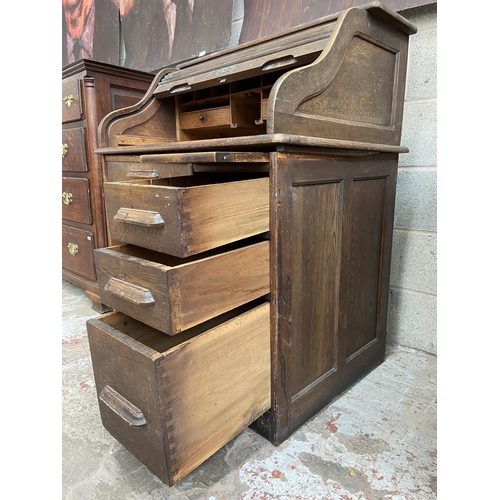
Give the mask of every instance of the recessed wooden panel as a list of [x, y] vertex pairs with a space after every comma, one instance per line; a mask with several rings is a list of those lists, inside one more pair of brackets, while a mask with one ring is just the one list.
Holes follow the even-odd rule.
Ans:
[[106, 124], [108, 134], [113, 137], [112, 145], [142, 145], [153, 142], [164, 142], [177, 140], [175, 103], [174, 100], [167, 100], [160, 102], [155, 100], [151, 100], [143, 106], [145, 109], [140, 114], [132, 113], [132, 118], [123, 120], [119, 119], [108, 124], [104, 121]]
[[396, 54], [359, 37], [353, 37], [343, 61], [335, 77], [335, 85], [328, 86], [321, 95], [302, 103], [297, 110], [297, 114], [310, 114], [327, 119], [341, 120], [385, 126], [391, 126], [392, 98], [395, 77], [396, 59]]
[[385, 330], [390, 262], [391, 225], [393, 216], [397, 155], [315, 155], [275, 153], [271, 155], [271, 288], [273, 408], [257, 422], [253, 427], [277, 445], [335, 397], [383, 360], [385, 345]]
[[111, 104], [112, 110], [115, 110], [131, 106], [135, 104], [141, 100], [145, 92], [140, 91], [136, 91], [129, 89], [123, 89], [119, 87], [112, 87], [110, 90]]
[[[292, 257], [292, 304], [293, 318], [291, 338], [292, 348], [292, 381], [291, 386], [292, 398], [297, 396], [302, 390], [318, 379], [336, 368], [338, 347], [337, 339], [338, 288], [340, 256], [339, 249], [341, 230], [341, 217], [340, 204], [342, 192], [341, 182], [323, 184], [295, 185], [292, 189], [292, 246], [290, 250]], [[322, 207], [319, 214], [318, 207]]]
[[84, 172], [88, 170], [86, 153], [85, 150], [85, 130], [81, 127], [62, 130], [62, 171], [79, 172]]
[[[328, 42], [321, 56], [311, 65], [302, 67], [288, 73], [275, 83], [269, 98], [268, 131], [301, 134], [307, 129], [310, 136], [335, 138], [347, 140], [399, 145], [404, 88], [401, 84], [404, 80], [407, 55], [405, 33], [396, 29], [390, 31], [372, 11], [352, 9], [345, 13], [336, 33]], [[309, 88], [308, 96], [302, 95], [296, 89]], [[411, 29], [408, 25], [402, 24], [401, 29]]]
[[382, 249], [383, 226], [385, 199], [385, 178], [356, 180], [352, 184], [349, 203], [350, 227], [346, 239], [348, 261], [347, 286], [343, 286], [342, 293], [347, 293], [346, 328], [346, 348], [345, 357], [348, 358], [377, 338], [377, 325], [380, 291], [380, 276]]

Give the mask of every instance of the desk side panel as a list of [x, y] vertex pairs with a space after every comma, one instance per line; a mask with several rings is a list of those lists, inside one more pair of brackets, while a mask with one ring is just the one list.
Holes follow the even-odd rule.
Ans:
[[279, 444], [347, 388], [384, 360], [391, 246], [397, 164], [397, 155], [336, 156], [277, 153], [273, 156], [271, 178], [271, 272], [272, 408], [254, 427], [275, 444]]

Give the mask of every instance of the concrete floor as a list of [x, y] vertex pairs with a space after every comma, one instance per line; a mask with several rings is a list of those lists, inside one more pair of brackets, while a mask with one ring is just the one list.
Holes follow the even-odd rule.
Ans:
[[437, 467], [436, 408], [436, 356], [398, 346], [388, 346], [386, 361], [353, 387], [334, 401], [277, 448], [248, 428], [174, 487], [169, 488], [153, 475], [103, 428], [100, 419], [85, 324], [87, 319], [98, 316], [80, 288], [62, 281], [62, 411], [62, 498], [70, 500], [128, 500], [157, 499], [182, 500], [383, 500], [423, 500], [436, 498]]

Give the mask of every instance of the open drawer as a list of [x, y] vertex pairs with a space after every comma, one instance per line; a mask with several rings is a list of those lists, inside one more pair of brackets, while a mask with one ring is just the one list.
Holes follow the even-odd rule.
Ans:
[[165, 483], [172, 485], [207, 459], [270, 408], [270, 333], [269, 302], [244, 307], [173, 337], [167, 336], [116, 311], [86, 322], [101, 417], [104, 427], [125, 447]]
[[183, 259], [130, 245], [126, 245], [94, 250], [101, 299], [108, 305], [169, 335], [173, 335], [269, 293], [269, 242], [254, 238], [245, 246], [229, 245], [220, 254], [214, 251]]
[[105, 157], [105, 177], [107, 182], [146, 180], [187, 176], [205, 172], [245, 172], [249, 173], [262, 172], [269, 172], [269, 154], [264, 152], [211, 151], [213, 152], [195, 152], [125, 155], [110, 155]]
[[179, 257], [185, 257], [206, 251], [232, 242], [269, 231], [269, 180], [268, 176], [240, 179], [237, 174], [201, 174], [186, 177], [152, 180], [147, 183], [123, 182], [105, 182], [104, 187], [108, 225], [111, 238], [118, 241], [135, 245]]

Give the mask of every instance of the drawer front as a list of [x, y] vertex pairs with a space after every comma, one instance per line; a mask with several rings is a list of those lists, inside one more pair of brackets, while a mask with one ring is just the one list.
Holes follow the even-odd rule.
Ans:
[[79, 178], [68, 178], [62, 177], [62, 218], [67, 220], [89, 224], [93, 223], [92, 222], [89, 189], [89, 184], [87, 179]]
[[178, 177], [192, 175], [193, 171], [192, 164], [179, 162], [173, 163], [141, 162], [139, 157], [126, 160], [118, 158], [106, 161], [106, 180], [110, 182], [121, 181], [146, 180], [153, 180], [163, 178]]
[[85, 146], [85, 132], [83, 128], [79, 127], [77, 128], [67, 129], [62, 131], [62, 171], [80, 172], [84, 172], [88, 170]]
[[95, 250], [95, 260], [101, 298], [109, 306], [170, 335], [177, 334], [189, 328], [269, 293], [269, 241], [263, 241], [243, 247], [208, 256], [204, 253], [200, 259], [180, 259], [135, 247], [125, 246]]
[[179, 187], [157, 183], [153, 183], [149, 185], [119, 182], [104, 184], [107, 217], [111, 237], [119, 241], [180, 257], [186, 257], [228, 244], [232, 242], [269, 231], [269, 178], [262, 178], [214, 184], [203, 184], [203, 176], [193, 176], [186, 178], [192, 184], [188, 187]]
[[72, 80], [74, 81], [62, 82], [62, 123], [64, 123], [78, 120], [82, 118], [82, 110], [83, 110], [81, 97], [80, 84], [80, 80]]
[[88, 337], [100, 412], [103, 424], [111, 435], [163, 480], [167, 478], [166, 456], [163, 444], [161, 415], [158, 405], [158, 388], [156, 372], [159, 354], [134, 340], [134, 333], [144, 330], [144, 326], [118, 313], [111, 313], [87, 322]]
[[242, 431], [270, 407], [270, 331], [269, 302], [253, 307], [249, 307], [173, 337], [169, 337], [120, 313], [115, 312], [87, 321], [87, 327], [97, 392], [103, 424], [110, 433], [164, 482], [172, 485], [194, 469]]
[[186, 130], [193, 129], [226, 127], [231, 125], [231, 112], [229, 106], [212, 109], [208, 109], [197, 111], [181, 113], [179, 116], [179, 127]]
[[246, 173], [269, 172], [269, 154], [260, 152], [236, 152], [219, 151], [215, 152], [201, 152], [133, 155], [110, 155], [105, 157], [106, 168], [105, 173], [107, 181], [112, 182], [121, 181], [146, 180], [187, 176], [203, 172], [208, 173], [221, 172]]
[[94, 246], [94, 239], [91, 232], [63, 225], [62, 228], [62, 265], [64, 269], [82, 276], [83, 277], [92, 280], [96, 279], [94, 268], [93, 254]]

